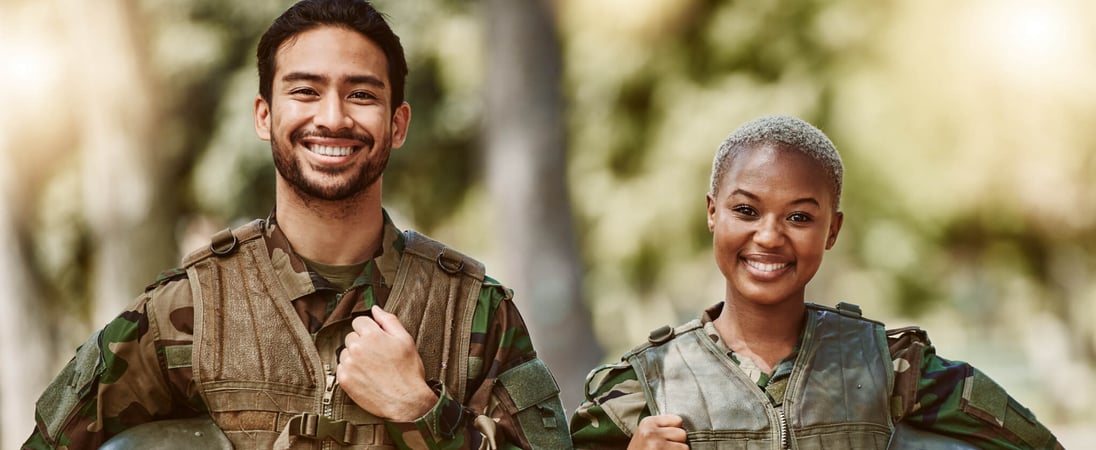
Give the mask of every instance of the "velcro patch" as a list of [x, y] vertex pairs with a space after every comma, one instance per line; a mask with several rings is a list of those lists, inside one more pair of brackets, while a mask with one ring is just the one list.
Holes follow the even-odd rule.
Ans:
[[172, 369], [192, 367], [192, 345], [176, 345], [164, 347], [164, 351], [167, 368]]

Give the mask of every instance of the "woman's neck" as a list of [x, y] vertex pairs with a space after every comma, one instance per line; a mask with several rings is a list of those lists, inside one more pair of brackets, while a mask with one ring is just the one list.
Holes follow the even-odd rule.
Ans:
[[729, 299], [724, 303], [722, 312], [713, 322], [722, 339], [732, 351], [750, 358], [766, 373], [771, 373], [775, 365], [792, 353], [798, 341], [805, 317], [805, 306], [803, 302], [786, 302], [770, 305], [760, 305], [744, 301]]

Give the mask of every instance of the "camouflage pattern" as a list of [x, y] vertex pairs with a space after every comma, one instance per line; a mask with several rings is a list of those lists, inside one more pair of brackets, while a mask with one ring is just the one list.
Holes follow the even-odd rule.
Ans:
[[[48, 388], [36, 406], [36, 428], [22, 449], [96, 448], [121, 431], [149, 421], [206, 416], [206, 407], [195, 386], [189, 356], [193, 342], [194, 304], [185, 271], [174, 269], [163, 273], [121, 314], [103, 329], [99, 338], [82, 346], [64, 373]], [[525, 325], [511, 299], [511, 291], [489, 277], [485, 279], [475, 308], [469, 359], [469, 397], [458, 401], [443, 394], [432, 410], [413, 423], [386, 423], [389, 433], [399, 448], [477, 448], [489, 440], [501, 448], [528, 448], [528, 440], [516, 417], [518, 412], [510, 395], [494, 380], [508, 370], [536, 357]], [[382, 252], [369, 262], [348, 289], [340, 289], [312, 270], [296, 255], [270, 214], [264, 235], [277, 276], [285, 287], [300, 318], [313, 335], [325, 326], [377, 305], [384, 306], [403, 251], [403, 235], [385, 212]], [[474, 414], [463, 407], [473, 395], [488, 396], [487, 411], [476, 411], [489, 417], [494, 425], [475, 427]], [[71, 372], [91, 380], [88, 387], [68, 395]], [[93, 350], [102, 354], [100, 358], [80, 358]], [[94, 365], [77, 363], [91, 359]]]
[[[1037, 448], [1062, 449], [1054, 437], [1032, 414], [976, 369], [966, 363], [949, 361], [936, 355], [935, 350], [922, 330], [911, 327], [891, 331], [887, 333], [889, 347], [895, 369], [895, 383], [891, 402], [894, 419], [920, 429], [970, 442], [980, 448], [1020, 449]], [[577, 409], [571, 419], [571, 430], [575, 448], [584, 449], [626, 448], [640, 420], [651, 413], [636, 373], [628, 363], [618, 363], [597, 368], [591, 373], [586, 400]], [[717, 304], [704, 312], [701, 318], [706, 333], [768, 396], [775, 407], [782, 404], [795, 359], [803, 342], [796, 345], [791, 354], [776, 365], [771, 373], [763, 373], [753, 361], [730, 350], [722, 341], [712, 322], [722, 312], [722, 304]], [[993, 397], [975, 393], [993, 390]], [[979, 398], [995, 398], [987, 402]], [[978, 389], [979, 384], [990, 388]]]

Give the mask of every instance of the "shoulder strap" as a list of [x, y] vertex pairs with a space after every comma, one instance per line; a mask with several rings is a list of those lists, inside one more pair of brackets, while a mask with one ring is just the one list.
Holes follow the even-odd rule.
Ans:
[[862, 311], [859, 305], [846, 302], [840, 302], [834, 307], [807, 302], [805, 305], [810, 309], [820, 310], [838, 314], [847, 317], [867, 321], [881, 326], [885, 325], [882, 322], [865, 317], [862, 315]]
[[212, 236], [210, 245], [192, 252], [183, 259], [182, 264], [183, 268], [189, 267], [199, 261], [212, 256], [226, 256], [236, 251], [241, 243], [262, 236], [265, 220], [257, 219], [234, 229], [225, 228]]
[[404, 233], [404, 251], [385, 309], [398, 317], [415, 340], [428, 378], [443, 381], [456, 400], [463, 402], [467, 387], [468, 365], [472, 323], [485, 273], [482, 263], [422, 234], [409, 230]]
[[622, 361], [628, 361], [631, 357], [648, 350], [648, 349], [660, 346], [671, 340], [675, 337], [689, 332], [698, 328], [704, 327], [698, 319], [694, 319], [675, 328], [673, 328], [668, 325], [652, 330], [649, 334], [648, 341], [635, 347], [626, 353], [621, 358]]

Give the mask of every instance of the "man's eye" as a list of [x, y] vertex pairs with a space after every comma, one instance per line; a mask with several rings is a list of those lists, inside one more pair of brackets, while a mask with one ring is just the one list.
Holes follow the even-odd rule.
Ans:
[[354, 99], [363, 100], [375, 100], [376, 96], [368, 92], [359, 91], [351, 94], [350, 98]]
[[290, 91], [290, 95], [301, 96], [313, 96], [318, 95], [316, 91], [310, 88], [300, 88]]

